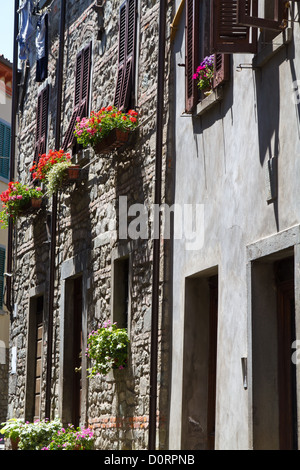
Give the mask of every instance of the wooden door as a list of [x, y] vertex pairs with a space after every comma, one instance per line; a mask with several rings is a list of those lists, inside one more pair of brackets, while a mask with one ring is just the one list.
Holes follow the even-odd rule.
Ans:
[[291, 359], [292, 343], [296, 339], [295, 328], [295, 308], [294, 285], [294, 276], [293, 259], [289, 259], [276, 264], [277, 290], [278, 314], [278, 380], [279, 402], [279, 438], [280, 450], [295, 450], [298, 448], [297, 439], [297, 411], [296, 388], [296, 366]]

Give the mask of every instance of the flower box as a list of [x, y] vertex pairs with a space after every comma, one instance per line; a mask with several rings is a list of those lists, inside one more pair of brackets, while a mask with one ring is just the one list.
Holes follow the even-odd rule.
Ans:
[[108, 154], [115, 150], [119, 149], [126, 146], [129, 143], [132, 132], [120, 130], [115, 128], [110, 131], [110, 133], [94, 146], [95, 154]]

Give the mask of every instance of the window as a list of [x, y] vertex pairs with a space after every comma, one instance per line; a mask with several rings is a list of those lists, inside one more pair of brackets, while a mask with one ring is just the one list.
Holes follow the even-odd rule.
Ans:
[[[256, 53], [257, 49], [257, 36], [258, 28], [273, 30], [279, 32], [283, 30], [287, 25], [286, 19], [287, 17], [287, 2], [283, 0], [268, 0], [268, 5], [266, 1], [260, 2], [256, 0], [212, 0], [212, 23], [211, 35], [212, 51], [216, 53]], [[263, 9], [263, 17], [258, 15]]]
[[46, 151], [47, 138], [48, 118], [49, 89], [49, 84], [42, 89], [38, 96], [38, 100], [36, 118], [36, 131], [35, 148], [34, 161], [37, 163], [40, 155], [44, 154]]
[[185, 279], [184, 339], [183, 354], [183, 361], [185, 365], [183, 375], [182, 420], [181, 447], [193, 450], [213, 450], [215, 445], [216, 408], [217, 358], [218, 318], [218, 274], [207, 276], [208, 272], [203, 272]]
[[10, 178], [9, 177], [9, 163], [10, 155], [11, 135], [11, 127], [1, 122], [0, 123], [0, 176], [6, 179]]
[[120, 328], [128, 328], [128, 321], [129, 299], [130, 294], [129, 291], [129, 257], [128, 256], [114, 261], [113, 288], [113, 321], [117, 323]]
[[77, 117], [82, 118], [88, 115], [90, 84], [91, 62], [91, 55], [92, 43], [91, 43], [81, 50], [78, 54], [76, 58], [75, 84], [74, 99], [74, 108], [70, 123], [65, 135], [62, 148], [65, 150], [70, 147], [72, 147], [75, 142], [74, 130]]
[[25, 410], [25, 421], [31, 421], [41, 418], [41, 399], [42, 391], [43, 355], [43, 345], [44, 325], [43, 321], [44, 303], [44, 296], [41, 295], [30, 297], [27, 343], [27, 356], [26, 379]]
[[119, 32], [118, 67], [116, 86], [114, 101], [114, 105], [120, 110], [126, 111], [128, 108], [133, 107], [134, 91], [135, 67], [136, 20], [136, 0], [127, 0], [120, 6], [119, 19]]
[[65, 300], [63, 326], [64, 335], [63, 340], [63, 354], [62, 375], [63, 383], [61, 392], [62, 398], [62, 420], [65, 422], [71, 422], [75, 427], [79, 426], [81, 418], [82, 396], [82, 372], [80, 369], [82, 365], [82, 359], [83, 321], [83, 288], [82, 284], [83, 280], [82, 275], [78, 275], [80, 276], [68, 278], [65, 285]]
[[3, 309], [4, 295], [4, 277], [5, 265], [5, 261], [6, 251], [4, 247], [0, 247], [0, 307], [1, 311]]
[[[200, 62], [207, 56], [212, 54], [210, 39], [211, 19], [210, 4], [209, 0], [201, 0], [200, 2], [196, 0], [186, 0], [186, 58], [185, 62], [186, 92], [185, 107], [187, 113], [191, 113], [199, 100], [199, 94], [196, 81], [193, 76]], [[219, 54], [214, 54], [214, 73], [213, 86], [214, 88], [224, 83], [229, 77], [229, 55]]]

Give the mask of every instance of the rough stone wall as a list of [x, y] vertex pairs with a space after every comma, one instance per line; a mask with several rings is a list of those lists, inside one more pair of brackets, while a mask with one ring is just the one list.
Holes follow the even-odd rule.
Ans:
[[[52, 417], [59, 413], [61, 352], [62, 332], [60, 312], [62, 301], [62, 279], [65, 262], [77, 256], [86, 256], [86, 274], [89, 280], [89, 288], [85, 295], [85, 307], [87, 314], [85, 335], [111, 316], [112, 270], [112, 252], [124, 249], [131, 255], [131, 299], [129, 327], [131, 341], [128, 368], [124, 371], [115, 371], [104, 377], [86, 380], [86, 396], [85, 423], [95, 428], [97, 449], [147, 449], [149, 422], [149, 390], [152, 272], [152, 242], [150, 238], [143, 240], [118, 240], [118, 196], [128, 196], [128, 204], [139, 203], [151, 207], [154, 191], [158, 32], [159, 2], [140, 0], [138, 8], [138, 18], [136, 107], [139, 112], [140, 125], [136, 142], [131, 148], [121, 153], [115, 153], [108, 158], [97, 155], [90, 148], [73, 156], [85, 169], [82, 182], [63, 189], [58, 195], [58, 212], [55, 269], [51, 406]], [[49, 288], [49, 240], [47, 232], [47, 214], [51, 212], [51, 200], [46, 200], [40, 212], [21, 219], [16, 224], [14, 235], [14, 301], [18, 306], [12, 329], [11, 346], [17, 346], [17, 373], [11, 376], [9, 416], [24, 416], [26, 389], [26, 374], [29, 297], [30, 290], [44, 289], [45, 296], [42, 401], [42, 418], [45, 407], [45, 390], [47, 339], [47, 296]], [[91, 109], [96, 110], [113, 102], [117, 68], [119, 1], [104, 1], [104, 20], [105, 34], [101, 41], [97, 40], [97, 16], [90, 1], [67, 2], [62, 117], [62, 137], [66, 131], [73, 109], [75, 63], [76, 53], [92, 39]], [[160, 323], [159, 336], [158, 400], [159, 448], [167, 448], [167, 427], [169, 352], [168, 323], [168, 245], [161, 243]], [[38, 85], [35, 81], [34, 53], [32, 52], [30, 73], [23, 107], [19, 114], [17, 179], [27, 181], [33, 155]], [[55, 137], [59, 8], [59, 0], [53, 2], [50, 18], [49, 82], [50, 86], [48, 148], [54, 148]], [[166, 129], [164, 130], [162, 202], [168, 202], [168, 183], [170, 169], [166, 171], [168, 154]], [[167, 47], [166, 74], [166, 106], [169, 100], [167, 83], [169, 62], [169, 50]], [[166, 23], [170, 24], [171, 6]], [[166, 109], [165, 126], [168, 117]]]

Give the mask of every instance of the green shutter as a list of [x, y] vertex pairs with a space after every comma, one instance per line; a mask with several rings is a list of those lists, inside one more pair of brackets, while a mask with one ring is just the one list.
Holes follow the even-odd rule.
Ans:
[[0, 309], [3, 309], [4, 291], [4, 280], [5, 262], [5, 257], [6, 251], [5, 253], [5, 249], [6, 248], [0, 247]]
[[11, 131], [10, 127], [0, 122], [0, 172], [0, 176], [5, 178], [8, 179], [9, 177], [9, 169], [10, 151]]

